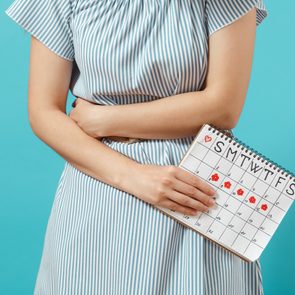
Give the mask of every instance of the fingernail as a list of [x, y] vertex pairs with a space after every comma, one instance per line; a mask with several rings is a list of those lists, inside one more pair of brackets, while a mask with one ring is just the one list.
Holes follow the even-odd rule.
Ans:
[[214, 195], [215, 193], [215, 191], [212, 187], [210, 190], [211, 195]]
[[215, 202], [212, 198], [211, 200], [210, 198], [209, 203], [211, 206], [215, 205]]

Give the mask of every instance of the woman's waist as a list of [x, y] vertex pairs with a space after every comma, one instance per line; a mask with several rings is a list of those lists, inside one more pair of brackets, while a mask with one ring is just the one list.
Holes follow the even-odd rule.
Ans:
[[[154, 139], [138, 138], [132, 137], [114, 136], [110, 136], [102, 137], [102, 139], [106, 139], [112, 141], [118, 142], [122, 142], [128, 144], [130, 144], [138, 142], [155, 141], [160, 142], [168, 142], [166, 141], [177, 143], [184, 143], [182, 142], [190, 143], [194, 140], [197, 135], [198, 134], [196, 134], [189, 136], [185, 137], [168, 139]], [[233, 135], [233, 133], [231, 129], [224, 129], [226, 130], [222, 130], [229, 136], [232, 137]]]
[[192, 142], [196, 135], [191, 135], [193, 136], [186, 136], [188, 137], [166, 139], [158, 138], [150, 138], [152, 139], [142, 138], [127, 137], [119, 136], [109, 136], [103, 137], [100, 139], [104, 141], [106, 140], [109, 142], [116, 142], [125, 143], [129, 145], [130, 144], [141, 142], [152, 142], [163, 143], [167, 142], [180, 143], [184, 143], [184, 142], [188, 143], [188, 144]]
[[145, 139], [141, 138], [119, 137], [103, 137], [101, 141], [111, 148], [119, 152], [124, 154], [129, 157], [139, 162], [147, 164], [168, 165], [178, 165], [180, 161], [189, 147], [195, 138], [195, 134], [194, 136], [172, 139]]

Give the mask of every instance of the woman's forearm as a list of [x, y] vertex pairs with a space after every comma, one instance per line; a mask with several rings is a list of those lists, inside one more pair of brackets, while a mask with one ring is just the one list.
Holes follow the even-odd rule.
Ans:
[[205, 91], [192, 92], [184, 93], [149, 102], [124, 105], [117, 105], [113, 107], [112, 116], [114, 119], [111, 127], [108, 131], [108, 136], [120, 136], [144, 138], [157, 138], [161, 139], [166, 138], [176, 138], [194, 135], [199, 128], [205, 123], [213, 124], [219, 128], [226, 129], [231, 129], [233, 125], [228, 106], [220, 105], [223, 100], [214, 98], [214, 95], [210, 95]]
[[34, 115], [34, 119], [30, 121], [32, 129], [39, 138], [56, 151], [60, 155], [78, 169], [91, 176], [122, 190], [125, 190], [124, 180], [134, 173], [134, 168], [141, 164], [134, 160], [110, 148], [99, 140], [89, 136], [66, 114], [57, 109], [42, 111], [39, 115]]

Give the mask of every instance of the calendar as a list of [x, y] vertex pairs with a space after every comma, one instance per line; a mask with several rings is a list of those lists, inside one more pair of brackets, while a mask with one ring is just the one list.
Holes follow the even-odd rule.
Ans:
[[189, 227], [247, 261], [252, 262], [258, 259], [272, 237], [294, 200], [295, 188], [295, 176], [290, 172], [248, 146], [232, 135], [205, 123], [201, 128], [179, 164], [180, 167], [208, 182], [216, 191], [216, 204], [206, 212], [200, 212], [196, 215], [186, 215], [165, 207], [157, 206], [161, 211], [176, 219], [183, 224]]

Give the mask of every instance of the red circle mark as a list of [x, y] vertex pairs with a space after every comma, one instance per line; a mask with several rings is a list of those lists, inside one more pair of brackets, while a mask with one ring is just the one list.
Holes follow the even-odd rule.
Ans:
[[225, 183], [224, 181], [224, 187], [228, 188], [228, 190], [231, 186], [231, 182], [230, 181], [226, 181]]
[[219, 177], [220, 176], [216, 173], [212, 175], [211, 178], [213, 181], [218, 181]]
[[262, 210], [266, 211], [268, 207], [267, 204], [262, 204], [261, 207]]
[[241, 194], [242, 196], [244, 192], [243, 189], [241, 189], [241, 188], [237, 190], [237, 194], [241, 196]]
[[253, 196], [252, 195], [249, 199], [250, 204], [251, 203], [255, 203], [256, 202], [256, 198]]

